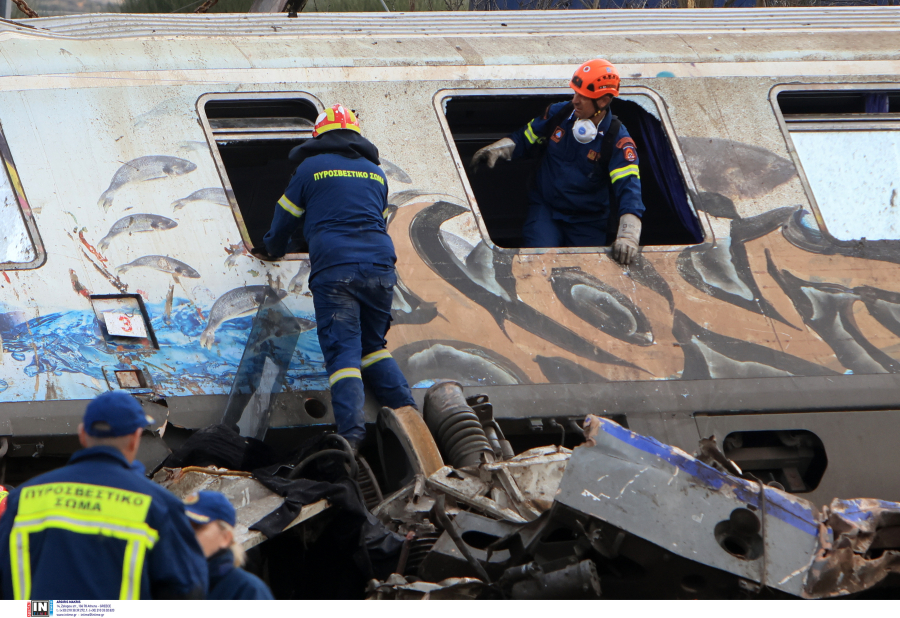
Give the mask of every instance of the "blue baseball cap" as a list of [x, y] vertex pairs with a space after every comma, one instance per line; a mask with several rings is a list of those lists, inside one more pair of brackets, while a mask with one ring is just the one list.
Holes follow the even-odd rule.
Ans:
[[155, 422], [153, 418], [145, 414], [141, 405], [133, 396], [123, 391], [110, 391], [100, 395], [88, 404], [83, 419], [84, 428], [87, 434], [94, 437], [117, 437], [130, 434]]
[[205, 524], [213, 521], [220, 520], [232, 526], [236, 524], [236, 510], [223, 494], [213, 491], [201, 491], [184, 498], [186, 515], [193, 521], [200, 524]]

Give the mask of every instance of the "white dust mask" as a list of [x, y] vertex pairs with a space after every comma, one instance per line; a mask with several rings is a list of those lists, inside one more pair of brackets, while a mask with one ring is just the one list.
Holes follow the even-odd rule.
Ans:
[[589, 119], [577, 119], [572, 128], [574, 136], [579, 143], [586, 144], [594, 140], [598, 133], [597, 126]]

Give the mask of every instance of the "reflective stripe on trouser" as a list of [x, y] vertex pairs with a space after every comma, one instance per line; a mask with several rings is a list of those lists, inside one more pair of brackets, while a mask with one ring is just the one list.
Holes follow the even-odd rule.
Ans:
[[388, 350], [381, 349], [364, 356], [361, 363], [363, 379], [375, 395], [380, 405], [395, 409], [408, 405], [416, 406], [410, 388], [404, 375]]
[[363, 382], [359, 377], [348, 377], [337, 381], [331, 386], [332, 406], [338, 433], [349, 441], [359, 443], [365, 436], [365, 420], [363, 408], [365, 397]]
[[384, 365], [387, 361], [383, 359], [358, 372], [364, 354], [369, 362], [376, 359], [369, 353], [382, 351], [386, 344], [385, 337], [391, 321], [391, 307], [396, 276], [392, 266], [360, 263], [337, 265], [318, 272], [308, 284], [313, 295], [319, 342], [330, 378], [332, 405], [339, 434], [350, 440], [360, 441], [365, 435], [364, 414], [362, 408], [364, 397], [363, 382], [356, 376], [368, 376], [370, 368]]
[[30, 599], [32, 585], [31, 574], [30, 535], [52, 529], [58, 529], [85, 535], [101, 535], [126, 541], [126, 548], [123, 559], [122, 580], [120, 591], [120, 600], [135, 600], [140, 598], [140, 584], [146, 550], [153, 547], [158, 538], [158, 533], [145, 524], [141, 525], [121, 522], [103, 522], [91, 519], [83, 519], [61, 514], [48, 514], [44, 517], [24, 520], [17, 516], [10, 535], [10, 561], [14, 598], [18, 600]]

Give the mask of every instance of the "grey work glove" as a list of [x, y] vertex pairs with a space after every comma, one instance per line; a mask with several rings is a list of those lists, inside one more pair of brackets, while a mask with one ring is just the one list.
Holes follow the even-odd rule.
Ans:
[[616, 239], [612, 247], [612, 257], [621, 264], [626, 265], [630, 265], [638, 253], [641, 230], [641, 219], [635, 215], [631, 214], [623, 214], [619, 220], [619, 225]]
[[505, 137], [493, 143], [480, 149], [473, 155], [470, 165], [471, 169], [475, 171], [482, 160], [486, 161], [488, 168], [493, 168], [498, 159], [510, 160], [517, 144], [510, 137]]

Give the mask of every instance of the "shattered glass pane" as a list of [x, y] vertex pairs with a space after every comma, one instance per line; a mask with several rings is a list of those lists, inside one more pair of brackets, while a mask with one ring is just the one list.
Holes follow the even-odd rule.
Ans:
[[29, 263], [36, 259], [36, 249], [27, 230], [21, 210], [7, 172], [5, 170], [0, 173], [0, 219], [3, 223], [0, 238], [0, 264], [7, 263]]
[[865, 238], [869, 240], [900, 239], [900, 131], [791, 131], [791, 136], [818, 206], [829, 233], [839, 240], [854, 240]]
[[284, 380], [300, 334], [307, 329], [280, 300], [276, 292], [269, 287], [254, 320], [251, 330], [224, 414], [223, 423], [237, 425], [242, 436], [263, 439], [267, 430], [275, 398], [284, 385]]

